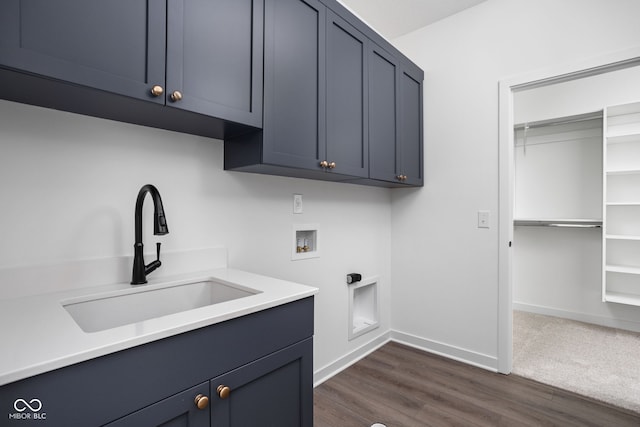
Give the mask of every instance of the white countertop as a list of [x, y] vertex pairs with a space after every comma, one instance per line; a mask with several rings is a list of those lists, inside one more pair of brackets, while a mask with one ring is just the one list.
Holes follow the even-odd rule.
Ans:
[[[101, 293], [132, 289], [131, 285], [127, 283], [99, 286], [0, 300], [0, 340], [2, 347], [0, 354], [0, 386], [52, 370], [181, 333], [266, 309], [314, 295], [319, 289], [295, 283], [232, 269], [220, 268], [176, 277], [172, 279], [212, 279], [255, 289], [260, 293], [241, 298], [96, 332], [83, 332], [63, 306], [62, 302]], [[159, 286], [171, 279], [165, 277], [160, 279], [149, 279], [149, 283], [134, 288]]]

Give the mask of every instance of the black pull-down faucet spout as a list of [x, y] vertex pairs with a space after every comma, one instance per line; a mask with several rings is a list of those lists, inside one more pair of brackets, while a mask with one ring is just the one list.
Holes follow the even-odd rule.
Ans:
[[135, 209], [135, 232], [134, 255], [132, 278], [131, 284], [134, 285], [148, 283], [145, 276], [161, 266], [160, 255], [160, 243], [157, 243], [157, 259], [145, 266], [143, 251], [142, 226], [142, 210], [145, 197], [147, 193], [150, 193], [154, 206], [154, 235], [163, 235], [168, 234], [168, 230], [162, 202], [160, 195], [156, 187], [150, 184], [142, 186], [137, 197]]

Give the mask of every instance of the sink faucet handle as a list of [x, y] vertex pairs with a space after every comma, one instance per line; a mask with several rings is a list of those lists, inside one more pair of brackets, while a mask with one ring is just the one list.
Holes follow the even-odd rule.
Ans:
[[161, 244], [162, 243], [158, 242], [156, 243], [157, 259], [148, 264], [148, 265], [144, 266], [144, 272], [145, 276], [153, 271], [162, 265], [161, 261], [160, 260], [160, 248]]

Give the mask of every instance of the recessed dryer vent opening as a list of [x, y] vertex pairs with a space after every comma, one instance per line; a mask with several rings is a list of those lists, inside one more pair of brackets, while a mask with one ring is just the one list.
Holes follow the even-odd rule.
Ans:
[[366, 278], [349, 286], [349, 341], [370, 331], [379, 327], [378, 292], [378, 277]]

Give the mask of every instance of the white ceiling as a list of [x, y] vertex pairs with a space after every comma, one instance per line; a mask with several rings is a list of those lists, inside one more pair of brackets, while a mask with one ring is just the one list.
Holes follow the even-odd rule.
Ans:
[[338, 0], [358, 15], [372, 27], [389, 40], [408, 33], [481, 3], [487, 0]]

